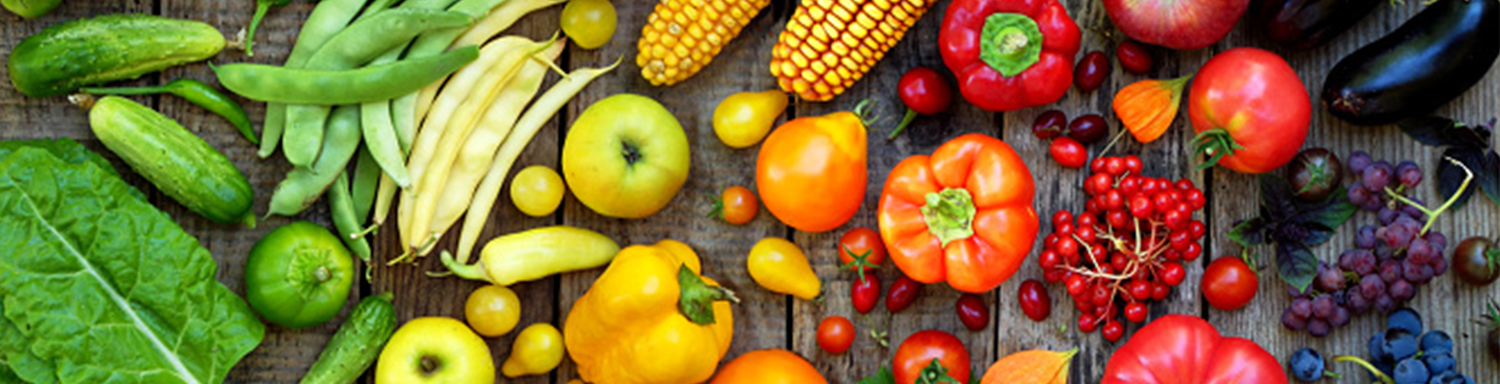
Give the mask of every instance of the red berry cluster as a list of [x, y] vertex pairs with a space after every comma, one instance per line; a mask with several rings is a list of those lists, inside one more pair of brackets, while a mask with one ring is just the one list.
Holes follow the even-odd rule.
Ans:
[[1117, 316], [1132, 322], [1144, 322], [1148, 313], [1146, 302], [1165, 300], [1171, 287], [1179, 285], [1187, 275], [1181, 262], [1196, 260], [1202, 253], [1201, 239], [1206, 235], [1206, 226], [1200, 221], [1191, 219], [1193, 212], [1201, 210], [1205, 204], [1204, 194], [1188, 180], [1172, 180], [1141, 176], [1142, 162], [1137, 156], [1095, 158], [1090, 165], [1091, 175], [1086, 181], [1084, 188], [1089, 197], [1084, 211], [1077, 215], [1063, 209], [1052, 216], [1053, 232], [1045, 237], [1039, 264], [1048, 283], [1064, 283], [1079, 312], [1078, 328], [1087, 334], [1099, 328], [1104, 338], [1114, 343], [1123, 336], [1124, 327]]

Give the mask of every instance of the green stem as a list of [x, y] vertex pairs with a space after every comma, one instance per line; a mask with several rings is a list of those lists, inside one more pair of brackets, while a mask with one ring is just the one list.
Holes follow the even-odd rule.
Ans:
[[1202, 170], [1216, 165], [1222, 158], [1232, 155], [1237, 150], [1245, 148], [1233, 140], [1232, 136], [1225, 128], [1215, 128], [1201, 132], [1193, 138], [1196, 147], [1194, 152], [1210, 157], [1193, 169], [1196, 170]]
[[918, 114], [915, 110], [908, 108], [901, 122], [896, 129], [891, 132], [886, 138], [887, 141], [892, 141], [904, 131], [907, 127], [918, 115]]
[[473, 280], [484, 281], [493, 283], [479, 263], [471, 264], [464, 264], [456, 261], [452, 254], [446, 251], [443, 251], [440, 258], [445, 268], [453, 274], [462, 278]]
[[1392, 190], [1388, 187], [1384, 189], [1387, 195], [1394, 199], [1417, 209], [1427, 215], [1428, 219], [1417, 236], [1423, 236], [1428, 232], [1438, 217], [1452, 206], [1462, 195], [1473, 179], [1474, 175], [1470, 169], [1460, 161], [1450, 157], [1445, 157], [1445, 159], [1460, 167], [1466, 174], [1465, 178], [1456, 191], [1441, 206], [1434, 210], [1430, 210]]
[[1363, 367], [1376, 377], [1379, 382], [1385, 384], [1394, 384], [1394, 380], [1385, 374], [1368, 362], [1356, 356], [1341, 355], [1339, 356], [1335, 356], [1333, 360], [1336, 362], [1345, 362], [1354, 363]]
[[934, 357], [929, 365], [925, 367], [919, 372], [919, 377], [915, 380], [915, 384], [937, 384], [941, 383], [960, 384], [965, 384], [959, 382], [948, 374], [948, 368], [941, 365], [940, 360]]
[[946, 246], [950, 241], [965, 239], [974, 235], [972, 223], [977, 211], [972, 196], [967, 190], [959, 188], [949, 188], [939, 192], [930, 193], [925, 196], [926, 204], [920, 208], [927, 225], [928, 231], [939, 239], [942, 246]]
[[868, 261], [868, 257], [872, 254], [873, 250], [867, 250], [862, 254], [855, 254], [849, 247], [841, 247], [843, 252], [847, 253], [851, 257], [851, 261], [840, 268], [843, 269], [852, 269], [856, 271], [860, 282], [864, 282], [865, 278], [865, 269], [877, 269], [881, 266], [872, 264]]
[[738, 299], [731, 290], [722, 287], [709, 285], [699, 276], [685, 264], [681, 264], [677, 278], [680, 289], [678, 306], [680, 313], [696, 324], [702, 325], [716, 324], [716, 318], [713, 308], [713, 303], [717, 301], [728, 301], [732, 303], [739, 303]]

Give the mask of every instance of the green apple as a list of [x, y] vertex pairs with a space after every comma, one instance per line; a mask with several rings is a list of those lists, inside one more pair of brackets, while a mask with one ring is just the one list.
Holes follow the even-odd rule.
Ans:
[[574, 195], [585, 205], [602, 215], [620, 218], [644, 218], [657, 212], [670, 202], [686, 181], [690, 165], [689, 143], [680, 123], [666, 108], [651, 98], [632, 94], [617, 94], [591, 104], [572, 124], [565, 139], [562, 155], [563, 174]]
[[395, 332], [382, 350], [376, 367], [375, 380], [377, 384], [420, 384], [424, 383], [461, 384], [490, 384], [495, 382], [496, 376], [493, 358], [485, 341], [467, 327], [463, 322], [448, 317], [422, 317], [408, 322]]

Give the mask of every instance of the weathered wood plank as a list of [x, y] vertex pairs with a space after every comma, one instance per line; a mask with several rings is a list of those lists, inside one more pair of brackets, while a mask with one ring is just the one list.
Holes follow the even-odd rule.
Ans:
[[[787, 299], [756, 286], [745, 268], [745, 258], [754, 243], [764, 237], [786, 235], [786, 228], [763, 210], [751, 223], [737, 227], [705, 216], [718, 192], [736, 184], [753, 189], [756, 149], [735, 150], [721, 144], [712, 129], [712, 113], [718, 101], [735, 92], [765, 90], [774, 87], [774, 80], [764, 75], [780, 22], [773, 15], [785, 2], [778, 2], [761, 13], [697, 75], [673, 86], [655, 87], [642, 78], [636, 60], [637, 41], [655, 2], [615, 2], [619, 21], [613, 40], [598, 50], [570, 49], [569, 58], [571, 68], [604, 66], [623, 56], [624, 62], [614, 71], [596, 80], [563, 111], [563, 119], [569, 124], [590, 104], [620, 92], [646, 95], [662, 103], [681, 122], [691, 147], [691, 169], [687, 183], [667, 207], [649, 218], [637, 220], [612, 219], [595, 213], [569, 195], [564, 206], [564, 224], [596, 230], [618, 240], [622, 245], [651, 244], [669, 238], [688, 243], [702, 259], [703, 273], [735, 292], [742, 301], [734, 309], [735, 336], [724, 363], [743, 353], [763, 348], [788, 348]], [[561, 323], [575, 300], [587, 291], [602, 269], [562, 275], [558, 304]], [[559, 384], [576, 377], [576, 368], [566, 359], [557, 376]]]

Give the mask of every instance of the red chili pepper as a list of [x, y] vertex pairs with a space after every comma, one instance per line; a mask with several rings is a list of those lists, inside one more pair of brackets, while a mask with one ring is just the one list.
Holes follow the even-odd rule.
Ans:
[[902, 132], [917, 115], [932, 115], [946, 111], [951, 103], [953, 91], [949, 82], [933, 69], [926, 67], [915, 67], [905, 73], [898, 82], [898, 95], [908, 109], [899, 126], [887, 136], [887, 140], [892, 140]]
[[1073, 63], [1080, 46], [1081, 32], [1058, 0], [954, 0], [948, 7], [939, 36], [940, 52], [945, 63], [957, 78], [961, 94], [972, 104], [989, 111], [1010, 111], [1057, 102], [1073, 84]]

